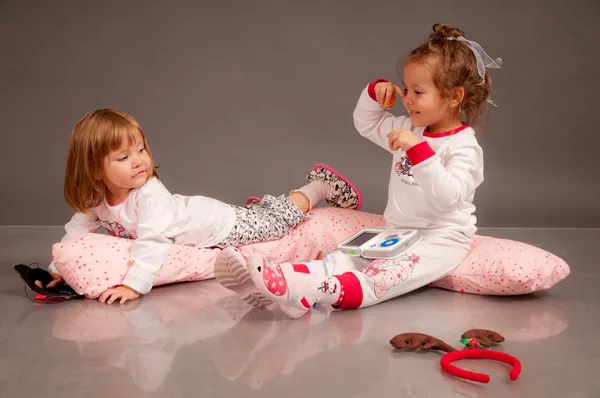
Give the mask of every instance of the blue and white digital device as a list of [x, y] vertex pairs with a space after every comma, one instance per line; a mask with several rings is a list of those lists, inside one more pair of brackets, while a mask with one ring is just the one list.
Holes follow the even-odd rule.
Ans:
[[393, 258], [400, 255], [420, 240], [421, 236], [416, 229], [393, 229], [367, 228], [359, 231], [335, 247], [345, 253], [354, 256], [361, 256], [367, 258]]

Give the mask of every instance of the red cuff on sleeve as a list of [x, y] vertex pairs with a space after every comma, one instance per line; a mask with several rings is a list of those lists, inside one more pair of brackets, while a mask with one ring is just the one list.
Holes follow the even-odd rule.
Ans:
[[387, 82], [387, 80], [380, 78], [379, 78], [368, 85], [368, 91], [369, 97], [373, 100], [377, 102], [375, 91], [374, 92], [376, 84], [380, 82]]
[[431, 147], [428, 142], [424, 141], [420, 143], [415, 145], [406, 152], [407, 156], [411, 162], [413, 166], [414, 166], [428, 159], [436, 154], [436, 153]]

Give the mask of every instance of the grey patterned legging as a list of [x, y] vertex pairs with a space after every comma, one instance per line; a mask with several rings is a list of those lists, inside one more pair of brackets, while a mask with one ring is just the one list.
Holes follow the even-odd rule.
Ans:
[[233, 206], [236, 212], [236, 221], [234, 226], [228, 236], [221, 242], [215, 245], [217, 247], [238, 246], [275, 240], [281, 238], [287, 234], [296, 226], [307, 219], [309, 215], [305, 214], [284, 195], [277, 197], [269, 195], [265, 195], [260, 203], [249, 209], [237, 206]]

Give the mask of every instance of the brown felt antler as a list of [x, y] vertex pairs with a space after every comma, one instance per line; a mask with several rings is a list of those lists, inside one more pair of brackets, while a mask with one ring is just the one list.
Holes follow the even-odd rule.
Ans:
[[457, 351], [455, 349], [443, 341], [432, 336], [420, 333], [405, 333], [397, 335], [390, 340], [390, 344], [397, 349], [410, 349], [433, 350], [439, 350], [447, 352]]
[[482, 346], [487, 348], [493, 345], [505, 341], [504, 337], [498, 333], [494, 331], [482, 329], [474, 329], [464, 332], [461, 337], [464, 339], [475, 339]]

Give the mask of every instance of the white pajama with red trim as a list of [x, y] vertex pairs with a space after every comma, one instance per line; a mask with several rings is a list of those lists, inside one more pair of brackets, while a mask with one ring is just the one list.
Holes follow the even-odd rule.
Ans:
[[[476, 139], [474, 130], [467, 125], [445, 133], [429, 133], [426, 128], [412, 128], [409, 117], [397, 117], [386, 111], [375, 101], [374, 87], [376, 80], [364, 89], [354, 112], [354, 122], [359, 133], [393, 154], [387, 205], [384, 214], [388, 227], [415, 228], [421, 232], [423, 239], [398, 258], [373, 260], [347, 255], [336, 250], [322, 260], [296, 264], [264, 265], [265, 269], [255, 280], [268, 295], [287, 296], [291, 305], [304, 306], [306, 310], [317, 304], [331, 305], [335, 308], [358, 308], [376, 304], [412, 291], [442, 278], [460, 264], [469, 253], [472, 237], [476, 231], [475, 207], [473, 201], [476, 188], [483, 182], [483, 152]], [[401, 150], [391, 152], [388, 146], [387, 134], [397, 129], [410, 129], [423, 141], [405, 152]], [[301, 311], [292, 316], [301, 316]]]

